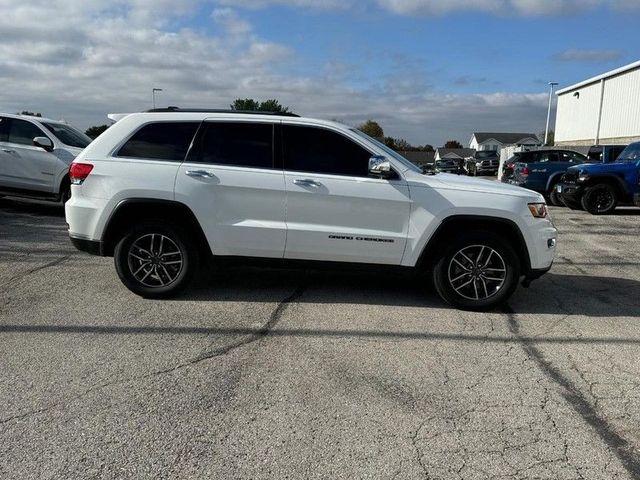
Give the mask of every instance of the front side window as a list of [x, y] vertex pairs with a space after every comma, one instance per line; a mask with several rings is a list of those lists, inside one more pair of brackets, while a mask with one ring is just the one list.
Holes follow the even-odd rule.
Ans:
[[622, 153], [617, 158], [616, 162], [634, 162], [640, 160], [640, 143], [636, 143], [630, 145], [624, 149]]
[[200, 162], [215, 164], [259, 168], [273, 168], [273, 124], [217, 122], [211, 122], [203, 124], [203, 132], [194, 146], [192, 160]]
[[12, 143], [33, 146], [33, 138], [38, 137], [45, 136], [41, 129], [29, 122], [17, 119], [12, 119], [10, 128], [8, 141]]
[[158, 122], [145, 125], [139, 130], [119, 149], [117, 156], [135, 158], [158, 160], [183, 161], [189, 147], [199, 125], [199, 122]]
[[303, 126], [283, 125], [283, 149], [284, 169], [289, 170], [325, 174], [368, 177], [368, 163], [372, 154], [362, 147], [340, 134], [326, 129]]
[[45, 127], [63, 143], [68, 146], [80, 148], [84, 148], [90, 144], [91, 139], [79, 131], [68, 125], [59, 123], [42, 123]]

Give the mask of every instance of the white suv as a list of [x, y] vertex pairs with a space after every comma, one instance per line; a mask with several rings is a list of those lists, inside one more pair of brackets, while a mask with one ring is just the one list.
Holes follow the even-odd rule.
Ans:
[[82, 152], [70, 167], [72, 196], [65, 209], [71, 239], [78, 249], [105, 256], [114, 256], [117, 273], [127, 288], [142, 296], [156, 298], [171, 296], [183, 289], [208, 257], [257, 257], [284, 261], [345, 262], [418, 268], [431, 274], [438, 293], [449, 303], [461, 308], [487, 309], [508, 299], [521, 279], [525, 285], [550, 269], [555, 254], [556, 233], [541, 195], [519, 187], [443, 173], [425, 173], [398, 154], [354, 128], [332, 122], [282, 115], [173, 109], [126, 115]]
[[24, 196], [64, 202], [68, 199], [70, 192], [68, 173], [71, 162], [91, 141], [89, 137], [66, 123], [40, 117], [0, 113], [0, 195]]

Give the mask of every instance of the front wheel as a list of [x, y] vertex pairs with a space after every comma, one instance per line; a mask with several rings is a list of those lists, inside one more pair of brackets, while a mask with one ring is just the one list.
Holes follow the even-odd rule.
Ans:
[[520, 276], [520, 263], [516, 254], [512, 247], [497, 236], [478, 232], [464, 235], [450, 245], [438, 260], [433, 271], [433, 281], [438, 294], [448, 303], [456, 307], [467, 310], [486, 310], [501, 304], [507, 300], [516, 289]]
[[616, 208], [618, 200], [616, 191], [610, 184], [597, 184], [587, 189], [582, 197], [581, 202], [583, 209], [594, 215], [599, 215], [612, 213]]
[[146, 298], [166, 298], [174, 296], [186, 287], [193, 277], [198, 262], [197, 257], [197, 250], [187, 234], [181, 230], [161, 223], [149, 223], [132, 228], [117, 244], [114, 253], [114, 261], [117, 273], [125, 286], [134, 293]]
[[555, 186], [554, 185], [549, 194], [549, 199], [550, 203], [554, 206], [560, 207], [564, 207], [565, 205], [562, 200], [560, 195], [557, 191]]

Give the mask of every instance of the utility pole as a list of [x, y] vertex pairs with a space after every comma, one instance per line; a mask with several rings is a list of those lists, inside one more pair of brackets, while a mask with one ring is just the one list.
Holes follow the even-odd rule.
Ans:
[[156, 92], [161, 92], [164, 90], [160, 88], [152, 88], [152, 101], [153, 109], [157, 108], [156, 107]]
[[545, 133], [544, 144], [546, 147], [548, 140], [549, 128], [551, 109], [554, 86], [558, 85], [558, 83], [556, 82], [549, 82], [550, 88], [549, 95], [548, 108], [546, 124]]

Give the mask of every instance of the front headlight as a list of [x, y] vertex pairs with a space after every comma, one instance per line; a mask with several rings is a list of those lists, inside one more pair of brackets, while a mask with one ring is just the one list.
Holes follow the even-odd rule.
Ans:
[[529, 202], [528, 207], [532, 215], [537, 218], [547, 218], [548, 214], [548, 212], [547, 207], [545, 203], [530, 203]]

